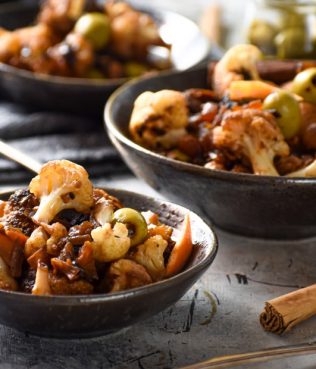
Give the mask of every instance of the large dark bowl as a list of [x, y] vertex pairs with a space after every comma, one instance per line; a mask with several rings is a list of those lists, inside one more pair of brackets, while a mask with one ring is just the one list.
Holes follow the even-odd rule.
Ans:
[[208, 169], [195, 165], [173, 160], [148, 150], [136, 144], [129, 138], [128, 129], [128, 124], [134, 101], [138, 95], [147, 90], [156, 91], [163, 89], [170, 89], [183, 90], [194, 87], [201, 88], [207, 87], [207, 72], [205, 67], [197, 70], [178, 73], [170, 73], [144, 80], [136, 81], [122, 87], [112, 95], [105, 108], [105, 117], [106, 127], [111, 139], [127, 164], [138, 177], [142, 178], [155, 189], [169, 198], [194, 210], [214, 224], [228, 231], [249, 236], [265, 238], [286, 239], [302, 238], [316, 235], [316, 179], [292, 179], [280, 177], [257, 176], [248, 174], [239, 174]]
[[[34, 73], [0, 63], [0, 88], [4, 95], [18, 102], [52, 110], [91, 114], [102, 116], [102, 112], [105, 101], [114, 90], [125, 82], [127, 78], [98, 80], [80, 78], [60, 77]], [[140, 9], [152, 15], [159, 27], [162, 38], [173, 45], [171, 56], [175, 70], [184, 70], [195, 66], [206, 58], [209, 50], [209, 44], [200, 32], [196, 24], [187, 18], [173, 12], [153, 9], [149, 7]], [[0, 6], [0, 26], [9, 29], [13, 29], [26, 26], [33, 22], [38, 12], [38, 6], [28, 3], [14, 3]]]
[[[174, 303], [183, 296], [186, 291], [190, 288], [214, 260], [217, 250], [217, 240], [215, 235], [205, 222], [195, 214], [190, 211], [194, 249], [189, 261], [185, 268], [182, 272], [171, 278], [146, 286], [125, 291], [108, 294], [69, 296], [34, 296], [26, 293], [8, 292], [0, 290], [0, 323], [25, 332], [43, 336], [67, 338], [90, 337], [111, 333], [145, 319], [161, 311]], [[107, 191], [120, 199], [125, 205], [142, 211], [150, 209], [158, 214], [162, 222], [180, 230], [184, 216], [189, 210], [171, 203], [157, 200], [141, 195], [121, 190], [108, 189]], [[0, 198], [5, 200], [11, 193], [3, 193]]]

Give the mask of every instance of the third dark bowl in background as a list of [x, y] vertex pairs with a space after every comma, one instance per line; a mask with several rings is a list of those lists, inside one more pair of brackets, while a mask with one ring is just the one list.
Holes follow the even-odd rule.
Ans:
[[[102, 110], [105, 102], [114, 90], [127, 81], [127, 78], [107, 79], [95, 79], [52, 76], [43, 74], [35, 73], [8, 65], [0, 62], [0, 90], [4, 97], [29, 106], [57, 111], [63, 111], [80, 114], [102, 116]], [[175, 69], [184, 70], [195, 66], [207, 58], [210, 48], [208, 43], [195, 24], [191, 20], [173, 12], [154, 9], [149, 6], [141, 10], [150, 14], [164, 31], [168, 32], [174, 46], [172, 57]], [[11, 2], [0, 5], [0, 25], [5, 28], [12, 29], [26, 26], [32, 23], [38, 12], [38, 3], [31, 1]]]

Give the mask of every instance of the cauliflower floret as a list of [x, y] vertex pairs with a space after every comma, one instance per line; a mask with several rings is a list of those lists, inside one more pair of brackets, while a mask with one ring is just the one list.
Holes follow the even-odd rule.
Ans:
[[[50, 74], [65, 76], [73, 76], [80, 77], [84, 76], [87, 72], [92, 66], [94, 61], [94, 53], [91, 44], [81, 35], [73, 32], [68, 34], [66, 38], [61, 42], [55, 45], [47, 50], [47, 58], [50, 62]], [[71, 49], [71, 57], [72, 62], [69, 61], [69, 57], [65, 53], [65, 49]], [[34, 70], [37, 72], [41, 72], [41, 70]]]
[[38, 18], [38, 22], [41, 24], [46, 24], [57, 33], [66, 34], [73, 28], [74, 22], [76, 20], [80, 17], [84, 10], [85, 2], [84, 0], [45, 0], [42, 4]]
[[154, 281], [160, 280], [164, 277], [165, 273], [165, 263], [163, 254], [168, 244], [166, 240], [164, 240], [162, 236], [158, 235], [149, 238], [142, 244], [138, 246], [136, 252], [130, 257], [139, 264], [145, 267], [148, 272]]
[[138, 264], [131, 260], [125, 259], [121, 259], [113, 263], [112, 263], [107, 274], [107, 280], [112, 281], [110, 292], [120, 291], [132, 288], [138, 287], [152, 283], [152, 279], [146, 270], [143, 266]]
[[109, 201], [102, 197], [96, 203], [92, 214], [94, 218], [101, 226], [107, 223], [111, 222], [112, 218], [113, 218], [114, 208], [113, 204]]
[[148, 48], [153, 45], [162, 46], [167, 46], [165, 42], [161, 39], [157, 25], [151, 16], [142, 12], [138, 12], [125, 2], [121, 1], [107, 1], [105, 4], [105, 10], [110, 19], [111, 29], [110, 45], [109, 46], [113, 53], [125, 59], [144, 59], [148, 52]]
[[247, 157], [251, 162], [254, 174], [265, 175], [278, 176], [279, 174], [274, 166], [273, 160], [275, 156], [289, 156], [289, 147], [285, 141], [281, 132], [276, 123], [274, 118], [270, 113], [254, 109], [245, 109], [233, 112], [227, 112], [224, 116], [220, 126], [214, 128], [213, 133], [213, 142], [216, 148], [228, 150], [238, 158]]
[[110, 223], [107, 223], [102, 226], [95, 229], [91, 231], [91, 236], [93, 240], [92, 245], [93, 249], [94, 257], [97, 261], [104, 262], [108, 262], [123, 258], [128, 251], [130, 247], [131, 241], [128, 235], [128, 230], [126, 226], [122, 223], [117, 222], [112, 229]]
[[39, 226], [39, 227], [35, 229], [27, 240], [25, 244], [24, 253], [26, 258], [30, 257], [33, 253], [42, 248], [46, 246], [46, 243], [48, 239], [48, 236], [45, 231], [43, 227]]
[[177, 143], [180, 137], [186, 134], [186, 128], [188, 124], [188, 109], [186, 105], [185, 97], [181, 92], [170, 90], [162, 90], [155, 93], [147, 91], [143, 93], [136, 99], [131, 117], [129, 129], [132, 136], [135, 141], [150, 148], [155, 148], [161, 146], [166, 148], [170, 148]]
[[59, 212], [65, 209], [74, 209], [79, 212], [88, 213], [93, 204], [93, 189], [92, 184], [88, 178], [88, 174], [82, 166], [76, 164], [66, 160], [58, 160], [49, 162], [42, 167], [38, 175], [31, 182], [28, 189], [40, 200], [40, 204], [33, 218], [37, 222], [49, 223]]
[[[0, 34], [0, 58], [1, 62], [6, 62], [14, 65], [15, 66], [19, 66], [20, 62], [32, 68], [32, 63], [36, 64], [48, 48], [54, 44], [55, 37], [51, 29], [47, 26], [43, 24], [38, 24], [30, 27], [21, 28], [11, 32], [1, 29]], [[21, 50], [24, 48], [29, 50], [29, 55], [25, 56], [21, 55]]]
[[248, 79], [257, 80], [261, 80], [257, 71], [256, 63], [263, 58], [262, 52], [255, 46], [247, 44], [242, 44], [231, 47], [216, 65], [214, 70], [212, 84], [215, 91], [219, 96], [223, 96], [230, 85], [232, 81]]

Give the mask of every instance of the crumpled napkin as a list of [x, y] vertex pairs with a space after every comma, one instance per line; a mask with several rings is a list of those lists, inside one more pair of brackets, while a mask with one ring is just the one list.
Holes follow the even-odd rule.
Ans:
[[[61, 159], [68, 159], [84, 166], [92, 178], [106, 177], [107, 175], [128, 172], [127, 168], [110, 142], [103, 128], [103, 121], [69, 114], [44, 111], [35, 111], [31, 108], [4, 101], [0, 105], [0, 138], [42, 163], [50, 160]], [[0, 185], [26, 183], [35, 175], [29, 171], [0, 155]]]

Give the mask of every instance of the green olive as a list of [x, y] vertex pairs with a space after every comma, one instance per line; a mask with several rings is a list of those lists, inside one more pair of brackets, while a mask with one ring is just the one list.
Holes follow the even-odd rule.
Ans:
[[273, 54], [275, 49], [274, 42], [274, 38], [277, 32], [276, 28], [272, 24], [268, 22], [263, 20], [255, 19], [251, 24], [248, 30], [247, 38], [249, 42], [258, 47], [266, 54]]
[[275, 45], [277, 49], [277, 56], [282, 59], [289, 58], [295, 58], [304, 56], [305, 52], [305, 48], [306, 34], [303, 28], [294, 27], [293, 28], [289, 28], [282, 31], [278, 33], [274, 40], [275, 41]]
[[291, 10], [287, 9], [282, 9], [280, 23], [280, 28], [283, 29], [295, 27], [302, 28], [304, 29], [305, 25], [305, 18], [303, 14], [300, 14], [295, 11], [295, 9]]
[[290, 139], [297, 134], [300, 128], [301, 124], [301, 115], [299, 105], [297, 101], [294, 96], [290, 93], [286, 91], [276, 91], [267, 96], [263, 104], [263, 109], [269, 110], [273, 111], [276, 118], [278, 124], [283, 134], [286, 139]]
[[118, 210], [113, 214], [113, 219], [114, 221], [122, 223], [126, 225], [128, 229], [132, 231], [132, 235], [130, 236], [131, 240], [131, 246], [134, 246], [143, 242], [146, 237], [148, 233], [147, 223], [145, 219], [140, 212], [130, 208], [122, 208]]
[[105, 15], [101, 13], [87, 13], [80, 17], [76, 23], [74, 29], [74, 31], [80, 34], [89, 41], [96, 50], [101, 49], [105, 47], [109, 40], [110, 34], [110, 23], [109, 18]]
[[309, 68], [297, 74], [293, 81], [292, 86], [292, 91], [298, 95], [299, 95], [307, 102], [311, 103], [316, 104], [316, 68]]
[[146, 66], [143, 64], [135, 62], [129, 62], [125, 64], [124, 69], [125, 75], [130, 78], [134, 78], [139, 76], [145, 73], [147, 70]]

